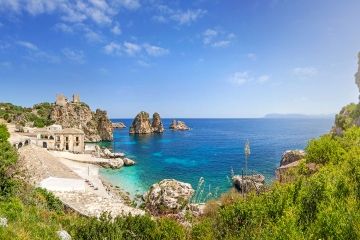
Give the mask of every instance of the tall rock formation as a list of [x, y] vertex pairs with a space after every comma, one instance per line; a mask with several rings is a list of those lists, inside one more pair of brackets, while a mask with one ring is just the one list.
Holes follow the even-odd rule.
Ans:
[[159, 113], [154, 113], [153, 115], [152, 126], [153, 132], [157, 133], [161, 133], [165, 131], [164, 130], [163, 124], [160, 117]]
[[158, 113], [154, 113], [152, 123], [151, 122], [149, 116], [150, 115], [146, 112], [143, 111], [138, 114], [137, 115], [133, 121], [129, 131], [130, 134], [145, 134], [158, 133], [162, 133], [164, 130], [163, 124], [161, 120], [160, 116]]
[[[355, 75], [355, 82], [357, 85], [359, 89], [360, 92], [360, 51], [358, 54], [358, 70], [356, 74]], [[360, 97], [359, 95], [359, 99], [360, 101]]]
[[112, 130], [112, 122], [108, 119], [106, 111], [102, 111], [98, 109], [95, 113], [91, 111], [90, 107], [84, 103], [67, 102], [66, 104], [59, 105], [55, 104], [50, 114], [50, 119], [56, 123], [61, 125], [65, 128], [75, 128], [82, 129], [85, 134], [85, 141], [97, 142], [102, 140], [106, 141], [110, 141], [113, 139]]
[[94, 119], [97, 124], [97, 130], [99, 135], [102, 141], [103, 140], [109, 141], [113, 140], [113, 134], [112, 122], [108, 119], [107, 112], [103, 110], [97, 109], [94, 115]]
[[146, 112], [143, 111], [138, 114], [137, 115], [133, 121], [129, 131], [130, 134], [149, 134], [153, 132], [152, 127], [150, 121], [149, 114]]

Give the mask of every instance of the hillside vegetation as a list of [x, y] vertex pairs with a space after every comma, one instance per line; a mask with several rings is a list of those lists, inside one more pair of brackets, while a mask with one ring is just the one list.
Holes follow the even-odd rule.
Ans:
[[10, 123], [14, 123], [24, 126], [28, 123], [33, 126], [41, 128], [45, 126], [49, 126], [55, 122], [50, 119], [50, 115], [53, 108], [53, 104], [47, 103], [42, 103], [34, 105], [33, 108], [27, 108], [19, 106], [14, 105], [10, 103], [0, 103], [0, 117]]
[[[0, 187], [1, 191], [0, 206], [0, 217], [5, 217], [9, 220], [8, 227], [0, 227], [0, 239], [56, 239], [56, 231], [64, 229], [70, 233], [74, 239], [194, 239], [198, 240], [223, 239], [360, 239], [360, 127], [350, 127], [340, 136], [329, 134], [310, 141], [306, 149], [307, 155], [306, 159], [292, 172], [293, 180], [285, 184], [275, 183], [266, 191], [258, 195], [253, 193], [244, 197], [233, 191], [223, 195], [220, 199], [208, 202], [204, 216], [198, 218], [187, 216], [191, 226], [183, 226], [174, 220], [166, 218], [153, 219], [149, 216], [131, 217], [119, 217], [113, 220], [105, 215], [100, 219], [81, 217], [74, 213], [66, 211], [62, 205], [52, 194], [40, 189], [33, 188], [14, 178], [15, 172], [13, 168], [17, 158], [17, 154], [7, 141], [9, 134], [3, 124], [0, 128]], [[306, 163], [316, 163], [318, 169], [315, 173], [308, 170]]]

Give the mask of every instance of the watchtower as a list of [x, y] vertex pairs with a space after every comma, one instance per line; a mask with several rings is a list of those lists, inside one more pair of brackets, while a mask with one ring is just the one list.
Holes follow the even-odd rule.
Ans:
[[80, 103], [80, 95], [78, 94], [74, 94], [73, 97], [73, 103]]
[[55, 104], [59, 106], [66, 106], [67, 102], [67, 98], [62, 94], [58, 94], [56, 97], [56, 101]]

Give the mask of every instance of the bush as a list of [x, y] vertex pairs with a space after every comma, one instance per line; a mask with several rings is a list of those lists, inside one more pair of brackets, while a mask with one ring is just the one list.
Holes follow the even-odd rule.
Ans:
[[342, 161], [346, 152], [339, 141], [330, 135], [325, 135], [317, 139], [311, 140], [308, 144], [306, 148], [306, 160], [309, 164], [309, 162], [323, 164], [331, 162], [335, 163], [341, 161]]

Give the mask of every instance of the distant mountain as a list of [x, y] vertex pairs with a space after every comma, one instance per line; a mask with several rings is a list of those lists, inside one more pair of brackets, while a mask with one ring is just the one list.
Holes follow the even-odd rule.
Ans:
[[282, 119], [301, 119], [318, 118], [334, 118], [335, 116], [335, 114], [318, 114], [314, 115], [300, 114], [292, 113], [294, 114], [286, 114], [274, 113], [270, 113], [272, 114], [267, 114], [263, 117], [265, 118]]

